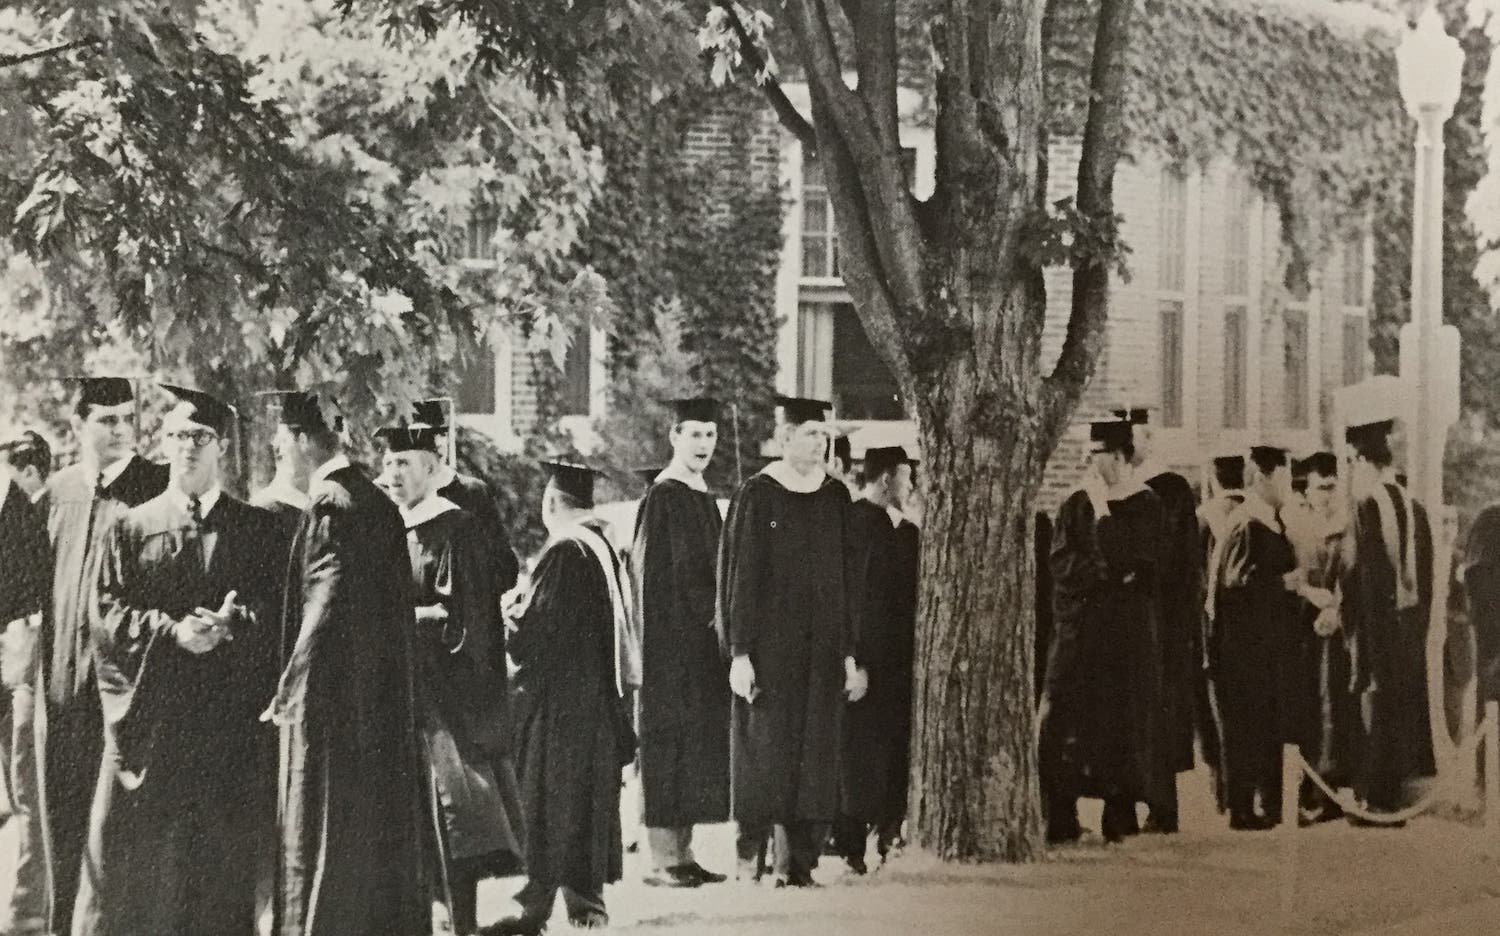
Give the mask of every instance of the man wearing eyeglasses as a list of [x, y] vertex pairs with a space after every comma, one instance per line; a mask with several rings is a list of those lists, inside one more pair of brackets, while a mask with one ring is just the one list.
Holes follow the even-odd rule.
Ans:
[[88, 848], [75, 911], [73, 936], [147, 936], [194, 933], [248, 936], [254, 932], [255, 859], [245, 851], [270, 842], [265, 780], [272, 773], [271, 731], [257, 717], [275, 686], [279, 657], [279, 610], [285, 551], [275, 518], [221, 490], [221, 466], [235, 414], [230, 407], [202, 392], [164, 385], [180, 401], [163, 422], [171, 478], [167, 491], [123, 515], [105, 535], [97, 581], [98, 613], [94, 628], [97, 677], [105, 723], [105, 749], [89, 821]]
[[168, 466], [144, 459], [136, 451], [136, 403], [132, 381], [121, 377], [78, 377], [80, 387], [70, 427], [79, 446], [80, 461], [51, 475], [44, 498], [53, 564], [50, 603], [38, 634], [35, 736], [40, 768], [39, 803], [48, 876], [49, 933], [69, 934], [87, 830], [89, 810], [99, 769], [103, 734], [95, 679], [90, 621], [95, 577], [103, 535], [124, 511], [154, 498], [167, 487]]

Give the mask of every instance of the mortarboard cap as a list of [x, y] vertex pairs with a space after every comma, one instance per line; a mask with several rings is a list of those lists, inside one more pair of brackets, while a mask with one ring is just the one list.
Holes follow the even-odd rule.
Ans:
[[1090, 424], [1090, 440], [1094, 445], [1094, 452], [1117, 452], [1133, 446], [1132, 424], [1127, 421], [1113, 419], [1104, 421], [1097, 421]]
[[1244, 487], [1244, 477], [1245, 457], [1241, 455], [1227, 455], [1217, 457], [1213, 459], [1214, 472], [1216, 481], [1221, 488], [1229, 490], [1236, 490]]
[[28, 429], [0, 440], [0, 454], [4, 454], [12, 462], [34, 463], [50, 467], [52, 460], [52, 447], [45, 437], [35, 430]]
[[445, 407], [445, 399], [431, 399], [417, 402], [413, 404], [413, 423], [428, 426], [441, 431], [446, 431], [448, 427], [448, 420]]
[[115, 406], [134, 401], [135, 397], [132, 380], [124, 377], [109, 377], [75, 376], [64, 380], [79, 384], [80, 391], [78, 405]]
[[681, 422], [691, 421], [700, 422], [719, 422], [720, 403], [715, 399], [704, 396], [694, 398], [683, 398], [670, 401], [676, 421]]
[[388, 452], [395, 453], [413, 451], [425, 451], [437, 453], [437, 438], [440, 430], [432, 426], [424, 425], [409, 425], [403, 424], [379, 428], [375, 434], [375, 439], [382, 443]]
[[1394, 419], [1386, 419], [1347, 427], [1345, 433], [1345, 442], [1354, 447], [1357, 452], [1361, 452], [1374, 445], [1386, 443], [1394, 427]]
[[1269, 445], [1253, 445], [1249, 451], [1250, 460], [1263, 471], [1271, 470], [1288, 465], [1288, 452], [1285, 448]]
[[903, 446], [886, 446], [867, 449], [864, 456], [864, 473], [867, 478], [876, 476], [892, 469], [902, 464], [914, 465], [913, 460], [909, 458]]
[[549, 475], [549, 482], [565, 493], [586, 506], [593, 506], [594, 486], [596, 472], [588, 466], [560, 460], [546, 460], [540, 463]]
[[1311, 454], [1301, 461], [1302, 471], [1307, 474], [1316, 474], [1326, 477], [1336, 477], [1338, 472], [1338, 459], [1332, 452], [1324, 451], [1319, 451]]
[[228, 437], [235, 421], [236, 409], [203, 391], [167, 384], [160, 384], [162, 388], [180, 401], [179, 405], [173, 412], [181, 412], [193, 422], [211, 429], [222, 437]]
[[271, 390], [258, 392], [258, 396], [266, 397], [278, 404], [277, 418], [280, 423], [294, 429], [340, 429], [341, 420], [336, 417], [330, 422], [325, 415], [316, 393], [299, 390]]
[[1132, 425], [1149, 425], [1149, 410], [1145, 408], [1123, 408], [1113, 410], [1113, 416]]
[[824, 419], [831, 408], [831, 404], [820, 400], [782, 396], [776, 396], [775, 401], [776, 405], [781, 408], [786, 422], [795, 425]]

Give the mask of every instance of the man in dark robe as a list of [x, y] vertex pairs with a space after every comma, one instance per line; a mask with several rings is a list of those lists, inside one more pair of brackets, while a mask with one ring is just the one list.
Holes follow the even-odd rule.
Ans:
[[88, 828], [90, 808], [99, 774], [104, 735], [95, 675], [91, 625], [102, 540], [120, 514], [164, 492], [169, 468], [136, 455], [136, 403], [131, 381], [124, 378], [83, 378], [70, 425], [79, 445], [80, 462], [50, 476], [45, 497], [53, 573], [49, 613], [44, 616], [38, 642], [36, 740], [40, 771], [39, 802], [48, 875], [49, 931], [58, 934], [70, 932]]
[[1228, 805], [1222, 767], [1222, 725], [1206, 647], [1207, 611], [1215, 590], [1211, 579], [1216, 573], [1215, 553], [1227, 534], [1231, 518], [1243, 505], [1245, 498], [1244, 485], [1245, 459], [1243, 454], [1216, 456], [1212, 461], [1210, 484], [1197, 514], [1200, 533], [1200, 551], [1205, 571], [1202, 590], [1204, 607], [1200, 614], [1198, 647], [1200, 651], [1195, 697], [1197, 733], [1203, 759], [1211, 775], [1216, 807], [1221, 814], [1227, 811]]
[[1172, 775], [1163, 787], [1164, 799], [1152, 805], [1145, 828], [1146, 832], [1175, 833], [1179, 828], [1177, 774], [1195, 769], [1194, 741], [1199, 663], [1201, 659], [1203, 564], [1196, 497], [1186, 477], [1153, 461], [1148, 409], [1118, 410], [1115, 415], [1133, 423], [1135, 451], [1132, 463], [1135, 476], [1162, 499], [1164, 526], [1158, 571], [1159, 589], [1158, 623], [1163, 659], [1163, 725]]
[[652, 872], [646, 883], [656, 886], [692, 887], [726, 881], [726, 876], [703, 868], [691, 849], [694, 825], [726, 822], [729, 817], [729, 745], [731, 692], [713, 624], [716, 559], [723, 518], [703, 476], [717, 446], [718, 402], [708, 398], [674, 400], [675, 421], [670, 431], [672, 463], [654, 479], [637, 513], [632, 563], [638, 588], [636, 606], [641, 619], [642, 681], [639, 711], [640, 771]]
[[1481, 705], [1485, 702], [1500, 699], [1500, 503], [1492, 503], [1484, 508], [1475, 516], [1466, 538], [1459, 571], [1469, 617], [1476, 638], [1477, 668]]
[[393, 426], [377, 434], [385, 446], [384, 473], [406, 526], [417, 621], [418, 692], [419, 718], [431, 780], [429, 796], [433, 878], [458, 936], [477, 932], [477, 884], [481, 878], [515, 875], [522, 871], [522, 815], [513, 767], [506, 755], [506, 681], [495, 665], [501, 661], [491, 647], [500, 610], [483, 538], [472, 516], [436, 493], [441, 463], [433, 427]]
[[1358, 665], [1354, 686], [1360, 694], [1366, 739], [1355, 778], [1355, 793], [1371, 810], [1393, 812], [1403, 805], [1405, 782], [1434, 773], [1427, 691], [1426, 645], [1432, 596], [1432, 536], [1425, 509], [1395, 483], [1388, 437], [1394, 421], [1381, 420], [1348, 427], [1345, 438], [1354, 451], [1351, 478], [1356, 504], [1351, 519], [1347, 556], [1340, 583], [1344, 625], [1355, 642]]
[[1035, 613], [1036, 623], [1035, 654], [1033, 678], [1034, 700], [1040, 703], [1045, 684], [1046, 664], [1054, 634], [1053, 609], [1053, 585], [1049, 560], [1052, 537], [1052, 517], [1045, 511], [1037, 511], [1034, 517], [1033, 539], [1036, 582], [1035, 587]]
[[103, 542], [98, 578], [98, 614], [94, 627], [95, 662], [105, 725], [104, 753], [89, 822], [89, 843], [73, 921], [72, 936], [159, 936], [163, 934], [247, 936], [255, 932], [255, 860], [243, 852], [247, 843], [263, 843], [270, 814], [259, 807], [258, 784], [271, 771], [271, 732], [257, 719], [276, 677], [282, 575], [278, 529], [270, 516], [221, 490], [219, 473], [235, 415], [229, 407], [206, 393], [165, 385], [180, 401], [162, 423], [172, 479], [166, 492], [117, 518]]
[[781, 457], [742, 484], [731, 503], [719, 553], [717, 622], [721, 643], [731, 653], [730, 686], [734, 693], [731, 750], [731, 810], [738, 827], [738, 874], [741, 879], [761, 878], [767, 839], [774, 834], [776, 886], [813, 887], [812, 872], [824, 831], [836, 815], [840, 722], [844, 700], [862, 699], [867, 685], [855, 657], [856, 622], [854, 604], [856, 554], [849, 536], [849, 493], [826, 469], [829, 431], [824, 420], [827, 402], [779, 397]]
[[341, 453], [337, 436], [312, 393], [282, 392], [275, 445], [306, 466], [311, 505], [294, 542], [294, 574], [287, 588], [283, 670], [275, 698], [265, 715], [282, 728], [278, 794], [280, 843], [273, 923], [275, 936], [362, 936], [372, 933], [412, 936], [429, 932], [431, 924], [428, 879], [423, 868], [421, 791], [426, 777], [415, 716], [414, 607], [404, 525], [395, 504]]
[[1135, 804], [1163, 802], [1171, 773], [1161, 730], [1162, 660], [1156, 620], [1157, 571], [1163, 526], [1161, 499], [1131, 475], [1132, 429], [1127, 421], [1111, 420], [1091, 425], [1090, 479], [1062, 503], [1055, 526], [1050, 557], [1054, 587], [1054, 632], [1040, 714], [1041, 759], [1048, 841], [1061, 844], [1081, 836], [1075, 804], [1080, 796], [1100, 797], [1105, 803], [1101, 832], [1108, 843], [1138, 832]]
[[[1292, 687], [1298, 704], [1293, 719], [1302, 756], [1335, 790], [1351, 783], [1361, 730], [1357, 701], [1350, 690], [1352, 662], [1348, 636], [1342, 627], [1337, 587], [1348, 523], [1343, 498], [1335, 495], [1338, 489], [1338, 459], [1332, 452], [1316, 452], [1300, 461], [1304, 482], [1299, 509], [1284, 511], [1288, 536], [1307, 579], [1307, 595], [1301, 603], [1302, 627], [1299, 635], [1300, 685]], [[1301, 798], [1305, 819], [1319, 821], [1341, 817], [1342, 809], [1323, 794], [1309, 779], [1302, 785]]]
[[637, 648], [628, 647], [630, 605], [618, 558], [592, 513], [595, 472], [584, 466], [554, 460], [545, 464], [551, 476], [544, 493], [542, 513], [550, 537], [533, 572], [529, 599], [511, 612], [518, 618], [508, 646], [516, 667], [513, 683], [514, 742], [526, 821], [528, 883], [516, 898], [523, 912], [496, 925], [500, 933], [537, 934], [545, 929], [560, 889], [573, 926], [594, 929], [608, 925], [603, 886], [620, 880], [623, 862], [620, 813], [621, 769], [635, 759], [636, 745], [623, 690], [639, 683]]
[[879, 858], [884, 862], [899, 837], [907, 805], [920, 532], [901, 512], [910, 491], [914, 462], [900, 446], [868, 449], [864, 457], [862, 497], [851, 506], [853, 539], [864, 550], [863, 573], [856, 586], [863, 589], [860, 626], [854, 654], [869, 683], [863, 699], [849, 702], [844, 713], [840, 761], [840, 810], [833, 829], [838, 850], [854, 873], [863, 875], [868, 870], [865, 858], [870, 831], [875, 831]]
[[10, 896], [11, 932], [21, 936], [47, 932], [46, 874], [42, 850], [41, 818], [37, 806], [37, 771], [34, 723], [36, 648], [42, 616], [50, 599], [51, 569], [44, 507], [35, 501], [45, 494], [45, 481], [51, 471], [51, 446], [36, 431], [29, 431], [0, 444], [0, 630], [0, 680], [5, 687], [6, 719], [0, 725], [0, 765], [17, 836], [15, 883]]
[[1242, 508], [1234, 513], [1216, 549], [1206, 642], [1222, 724], [1222, 767], [1232, 830], [1269, 829], [1278, 823], [1281, 803], [1281, 745], [1289, 737], [1286, 722], [1296, 662], [1295, 643], [1302, 623], [1297, 593], [1305, 581], [1279, 513], [1290, 498], [1290, 472], [1286, 450], [1269, 446], [1252, 447], [1246, 468], [1247, 494]]

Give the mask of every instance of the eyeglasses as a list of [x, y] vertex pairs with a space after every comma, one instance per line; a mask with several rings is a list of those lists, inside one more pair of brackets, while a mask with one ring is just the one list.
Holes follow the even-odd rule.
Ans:
[[218, 434], [210, 430], [196, 430], [190, 431], [180, 430], [165, 433], [165, 439], [169, 442], [180, 445], [189, 445], [194, 448], [200, 448], [205, 447], [219, 439]]

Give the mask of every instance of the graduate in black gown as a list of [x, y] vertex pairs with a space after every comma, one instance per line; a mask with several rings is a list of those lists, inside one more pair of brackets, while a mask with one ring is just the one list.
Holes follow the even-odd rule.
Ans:
[[840, 721], [845, 700], [862, 698], [867, 685], [855, 659], [855, 551], [848, 535], [850, 497], [846, 487], [826, 472], [829, 431], [824, 422], [827, 402], [779, 397], [782, 420], [777, 432], [782, 457], [743, 483], [732, 499], [719, 554], [717, 623], [731, 658], [734, 724], [731, 740], [732, 814], [738, 825], [738, 875], [743, 879], [760, 879], [768, 836], [775, 835], [775, 870], [777, 886], [809, 887], [823, 834], [837, 812]]
[[641, 619], [643, 674], [639, 709], [640, 769], [652, 870], [648, 885], [690, 887], [725, 881], [724, 875], [704, 869], [691, 849], [694, 825], [724, 822], [729, 819], [729, 760], [730, 694], [727, 673], [713, 625], [716, 560], [722, 521], [718, 506], [703, 477], [716, 448], [719, 405], [710, 398], [674, 400], [675, 421], [670, 431], [672, 463], [654, 478], [637, 513], [632, 561], [638, 589], [636, 606]]
[[1286, 721], [1294, 684], [1297, 636], [1303, 625], [1297, 591], [1306, 582], [1279, 514], [1290, 498], [1290, 469], [1286, 450], [1269, 446], [1252, 447], [1246, 467], [1246, 496], [1242, 508], [1234, 513], [1216, 550], [1212, 581], [1214, 590], [1206, 641], [1222, 724], [1222, 767], [1232, 830], [1268, 829], [1278, 823], [1281, 804], [1281, 745], [1291, 739]]
[[1138, 832], [1135, 804], [1163, 802], [1172, 772], [1162, 728], [1162, 661], [1157, 621], [1157, 580], [1163, 525], [1161, 498], [1131, 475], [1132, 427], [1127, 421], [1111, 420], [1091, 425], [1090, 479], [1062, 503], [1054, 529], [1050, 558], [1054, 590], [1054, 631], [1040, 713], [1041, 770], [1049, 842], [1075, 841], [1080, 835], [1075, 803], [1080, 796], [1101, 797], [1105, 805], [1101, 832], [1108, 843]]
[[878, 855], [883, 863], [899, 838], [906, 813], [912, 709], [914, 647], [920, 542], [920, 530], [901, 512], [910, 494], [915, 463], [900, 446], [867, 449], [864, 457], [862, 494], [851, 507], [854, 541], [865, 552], [863, 574], [856, 587], [862, 588], [860, 627], [855, 655], [869, 683], [863, 699], [849, 702], [844, 712], [840, 762], [840, 810], [832, 832], [839, 852], [855, 874], [867, 873], [866, 854], [869, 834], [874, 830]]
[[1354, 451], [1350, 477], [1355, 499], [1341, 588], [1343, 622], [1355, 643], [1358, 668], [1355, 678], [1365, 721], [1365, 742], [1355, 778], [1355, 794], [1375, 811], [1392, 812], [1402, 807], [1406, 782], [1435, 774], [1427, 693], [1426, 645], [1432, 597], [1432, 536], [1426, 510], [1395, 482], [1388, 436], [1394, 425], [1390, 419], [1348, 427], [1345, 438]]
[[256, 860], [244, 851], [248, 843], [267, 844], [264, 827], [273, 821], [260, 794], [261, 778], [271, 775], [273, 733], [258, 717], [276, 681], [283, 564], [275, 559], [285, 549], [273, 518], [222, 490], [219, 475], [235, 415], [228, 406], [201, 392], [166, 385], [181, 400], [162, 424], [172, 479], [166, 492], [119, 517], [105, 536], [98, 573], [98, 614], [94, 627], [96, 669], [105, 725], [105, 750], [90, 817], [90, 836], [72, 929], [73, 936], [150, 936], [203, 933], [248, 936], [255, 932]]
[[103, 726], [95, 674], [91, 624], [102, 540], [120, 514], [159, 495], [167, 485], [168, 467], [136, 454], [136, 406], [133, 382], [122, 377], [82, 378], [70, 426], [79, 446], [79, 462], [50, 476], [45, 497], [53, 574], [50, 605], [39, 634], [36, 705], [36, 746], [41, 774], [39, 801], [48, 874], [49, 932], [69, 933], [88, 828], [88, 819], [103, 750]]
[[34, 715], [37, 640], [44, 611], [50, 602], [52, 575], [44, 505], [37, 502], [45, 496], [45, 482], [52, 469], [51, 446], [39, 433], [29, 430], [0, 443], [0, 632], [0, 681], [4, 687], [5, 718], [0, 723], [0, 759], [11, 819], [16, 830], [15, 882], [9, 900], [12, 931], [20, 933], [45, 932], [47, 921], [46, 878], [38, 798]]
[[1244, 487], [1245, 459], [1243, 454], [1218, 455], [1212, 459], [1209, 485], [1197, 513], [1200, 537], [1200, 552], [1205, 572], [1202, 582], [1203, 608], [1200, 612], [1198, 673], [1196, 679], [1195, 706], [1197, 734], [1203, 759], [1210, 773], [1216, 808], [1222, 814], [1229, 808], [1222, 770], [1222, 725], [1204, 636], [1208, 623], [1208, 608], [1214, 592], [1213, 577], [1216, 573], [1216, 550], [1227, 533], [1231, 517], [1242, 507], [1245, 498]]
[[418, 692], [419, 719], [429, 771], [430, 867], [457, 934], [466, 936], [477, 931], [477, 883], [482, 877], [518, 875], [523, 865], [522, 819], [513, 767], [507, 754], [505, 680], [490, 642], [498, 631], [499, 603], [483, 537], [473, 516], [437, 493], [440, 462], [435, 428], [402, 425], [384, 428], [377, 435], [384, 445], [383, 470], [406, 527], [417, 623]]
[[360, 936], [370, 933], [427, 933], [431, 928], [430, 877], [424, 866], [422, 791], [427, 785], [415, 713], [415, 626], [410, 564], [403, 522], [395, 504], [343, 455], [338, 435], [313, 393], [281, 391], [275, 446], [301, 465], [294, 476], [308, 478], [310, 504], [293, 545], [293, 567], [284, 605], [282, 674], [266, 716], [280, 727], [278, 858], [273, 923], [275, 936]]
[[1115, 415], [1133, 423], [1135, 451], [1132, 463], [1135, 476], [1162, 499], [1164, 525], [1159, 572], [1160, 587], [1158, 617], [1163, 658], [1163, 725], [1172, 773], [1161, 802], [1153, 803], [1144, 829], [1148, 832], [1174, 833], [1179, 830], [1177, 775], [1195, 769], [1194, 744], [1199, 663], [1201, 659], [1203, 560], [1195, 494], [1186, 477], [1154, 460], [1148, 409], [1117, 410]]
[[1477, 656], [1477, 669], [1481, 702], [1500, 699], [1500, 503], [1492, 503], [1481, 510], [1475, 517], [1470, 527], [1460, 562], [1460, 575], [1470, 621], [1475, 633]]
[[511, 612], [515, 621], [509, 649], [515, 665], [513, 703], [514, 740], [526, 825], [528, 882], [515, 899], [523, 912], [496, 925], [500, 933], [537, 934], [546, 928], [559, 890], [572, 925], [594, 929], [608, 924], [603, 887], [621, 878], [623, 858], [620, 810], [621, 770], [636, 758], [636, 742], [623, 690], [639, 684], [639, 648], [630, 646], [632, 610], [619, 559], [593, 514], [595, 472], [585, 466], [552, 460], [544, 463], [551, 476], [543, 496], [542, 515], [550, 537], [532, 573], [530, 592]]

